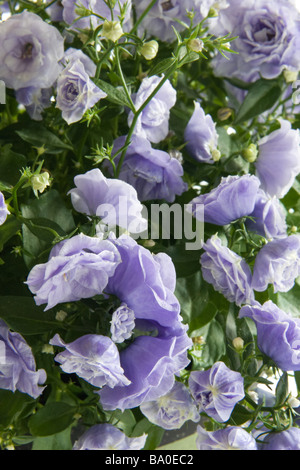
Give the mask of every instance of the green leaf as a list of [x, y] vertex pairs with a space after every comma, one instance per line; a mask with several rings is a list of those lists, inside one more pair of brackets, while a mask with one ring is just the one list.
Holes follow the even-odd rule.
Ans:
[[21, 222], [12, 215], [9, 215], [6, 220], [4, 224], [0, 226], [0, 251], [2, 251], [4, 246], [7, 241], [11, 238], [20, 230], [22, 225]]
[[0, 426], [6, 427], [11, 424], [16, 420], [26, 405], [31, 402], [34, 402], [33, 398], [26, 394], [17, 391], [13, 393], [12, 391], [0, 389]]
[[230, 418], [230, 422], [234, 425], [240, 426], [246, 422], [251, 420], [253, 417], [253, 412], [250, 411], [246, 408], [238, 403], [235, 406]]
[[128, 99], [122, 87], [115, 87], [111, 85], [111, 84], [100, 79], [95, 79], [95, 84], [103, 91], [107, 94], [107, 99], [111, 102], [118, 105], [123, 106], [129, 107], [131, 110], [131, 104]]
[[205, 343], [202, 351], [201, 362], [204, 368], [211, 366], [221, 358], [226, 352], [226, 341], [223, 329], [219, 322], [214, 318], [205, 328], [202, 332], [201, 336], [203, 336]]
[[77, 412], [77, 407], [71, 406], [69, 404], [62, 402], [52, 402], [47, 404], [42, 408], [39, 409], [36, 414], [32, 415], [28, 422], [29, 428], [31, 432], [34, 436], [48, 436], [56, 434], [64, 430], [70, 426], [74, 418], [74, 414]]
[[299, 307], [300, 291], [300, 287], [296, 282], [294, 286], [294, 287], [287, 292], [286, 293], [280, 292], [279, 292], [275, 295], [276, 303], [279, 308], [289, 314], [290, 314], [295, 317], [299, 317], [300, 311]]
[[2, 296], [0, 304], [0, 317], [7, 323], [9, 327], [23, 335], [30, 335], [41, 334], [56, 328], [60, 326], [59, 322], [55, 321], [54, 314], [53, 312], [44, 312], [42, 307], [36, 306], [34, 299], [31, 297], [26, 297], [22, 296], [18, 297], [10, 296]]
[[149, 76], [159, 75], [166, 72], [168, 69], [174, 65], [177, 59], [175, 58], [168, 58], [162, 60], [158, 63], [156, 64], [150, 69]]
[[62, 140], [53, 133], [47, 129], [41, 124], [35, 123], [27, 126], [22, 130], [15, 131], [21, 139], [35, 147], [45, 147], [46, 153], [51, 154], [55, 154], [60, 152], [63, 150], [73, 150], [72, 146], [63, 142]]
[[234, 123], [238, 124], [253, 118], [257, 116], [271, 108], [277, 101], [280, 96], [281, 92], [281, 88], [277, 80], [270, 80], [260, 79], [252, 85], [247, 94], [237, 114]]
[[278, 406], [283, 405], [289, 393], [288, 375], [285, 371], [280, 378], [277, 384], [275, 393], [276, 399], [275, 406]]
[[15, 185], [18, 181], [20, 177], [21, 173], [20, 174], [21, 169], [26, 166], [26, 158], [22, 155], [11, 150], [12, 145], [10, 144], [0, 148], [0, 175], [2, 183], [2, 187], [5, 184], [11, 185]]
[[69, 427], [58, 433], [48, 436], [35, 438], [33, 443], [32, 450], [62, 450], [72, 450], [73, 444], [72, 446], [71, 435], [72, 426]]
[[[195, 433], [184, 438], [180, 439], [168, 444], [166, 444], [157, 448], [157, 450], [161, 450], [165, 451], [170, 450], [174, 451], [181, 450], [185, 450], [189, 451], [193, 450], [197, 450], [196, 441], [198, 435], [199, 434]], [[185, 459], [186, 463], [190, 462], [188, 458]]]

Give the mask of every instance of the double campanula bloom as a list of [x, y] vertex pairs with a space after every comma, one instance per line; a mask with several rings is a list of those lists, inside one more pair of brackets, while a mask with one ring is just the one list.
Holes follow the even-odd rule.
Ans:
[[85, 71], [89, 76], [90, 77], [94, 77], [96, 72], [96, 68], [97, 68], [95, 64], [90, 57], [83, 53], [81, 49], [77, 49], [70, 47], [65, 51], [64, 56], [61, 62], [64, 66], [67, 66], [68, 64], [76, 62], [76, 60], [80, 60], [84, 67]]
[[134, 187], [127, 183], [118, 179], [107, 179], [99, 169], [93, 169], [84, 174], [75, 176], [74, 181], [76, 188], [70, 190], [69, 192], [74, 209], [79, 212], [91, 216], [93, 215], [102, 217], [102, 222], [110, 226], [119, 226], [133, 233], [138, 233], [144, 231], [147, 227], [147, 222], [142, 216], [143, 207], [138, 199], [136, 191]]
[[111, 339], [116, 343], [121, 343], [130, 338], [135, 327], [135, 318], [134, 313], [132, 309], [128, 308], [126, 304], [122, 304], [119, 308], [113, 312], [112, 317], [110, 330], [111, 332]]
[[118, 250], [112, 242], [95, 238], [80, 234], [59, 243], [53, 247], [50, 253], [49, 259], [46, 263], [35, 265], [29, 273], [26, 283], [33, 294], [35, 294], [35, 301], [37, 305], [47, 304], [45, 311], [60, 303], [70, 302], [79, 300], [83, 298], [89, 298], [102, 293], [108, 282], [109, 277], [114, 274], [115, 270], [121, 260]]
[[[187, 13], [193, 11], [194, 15], [194, 23], [195, 25], [208, 15], [209, 10], [213, 7], [220, 8], [226, 7], [226, 2], [222, 0], [218, 2], [214, 0], [173, 0], [169, 1], [165, 0], [158, 0], [147, 15], [143, 20], [139, 29], [140, 34], [146, 33], [149, 37], [152, 36], [156, 37], [165, 42], [173, 42], [176, 38], [173, 27], [179, 32], [184, 31], [184, 26], [176, 20], [189, 24], [190, 20]], [[138, 17], [141, 16], [149, 4], [149, 0], [134, 0], [135, 7]]]
[[56, 334], [50, 341], [50, 344], [64, 348], [66, 349], [55, 356], [55, 360], [61, 364], [61, 369], [66, 373], [70, 374], [74, 373], [96, 387], [102, 387], [106, 385], [111, 388], [117, 385], [122, 386], [128, 385], [131, 382], [125, 377], [124, 372], [120, 364], [119, 352], [114, 342], [106, 336], [91, 334], [85, 335], [68, 344], [66, 343]]
[[300, 450], [300, 429], [295, 427], [291, 427], [284, 431], [280, 432], [276, 432], [270, 433], [265, 437], [261, 446], [261, 450], [286, 450], [284, 451], [291, 450]]
[[174, 294], [176, 279], [175, 269], [171, 259], [168, 255], [162, 253], [154, 256], [147, 250], [130, 237], [124, 235], [113, 241], [119, 251], [122, 261], [104, 291], [115, 296], [135, 313], [135, 339], [124, 349], [120, 353], [120, 362], [126, 376], [132, 383], [125, 387], [116, 386], [112, 390], [106, 387], [99, 392], [102, 405], [106, 409], [122, 409], [133, 408], [146, 401], [152, 401], [165, 394], [174, 386], [174, 375], [184, 368], [189, 362], [187, 355], [187, 349], [191, 347], [192, 343], [186, 332], [186, 326], [182, 324], [182, 319], [180, 315], [180, 305]]
[[221, 154], [217, 148], [218, 144], [218, 136], [215, 125], [210, 115], [206, 115], [198, 102], [195, 102], [195, 108], [193, 114], [186, 127], [184, 137], [187, 144], [186, 148], [190, 155], [198, 161], [211, 164], [219, 160]]
[[[176, 195], [181, 195], [189, 188], [182, 178], [184, 173], [182, 165], [177, 158], [164, 151], [153, 148], [148, 140], [137, 135], [132, 138], [131, 143], [127, 149], [125, 158], [121, 168], [119, 178], [124, 181], [132, 185], [136, 190], [140, 201], [163, 199], [172, 203], [175, 199]], [[113, 154], [124, 146], [126, 138], [123, 135], [114, 142]], [[116, 163], [119, 161], [120, 155], [115, 158]]]
[[[170, 109], [176, 104], [176, 91], [172, 86], [169, 80], [167, 80], [143, 110], [140, 114], [136, 123], [134, 131], [134, 134], [149, 140], [151, 142], [158, 143], [168, 136], [169, 128]], [[140, 108], [149, 97], [163, 79], [164, 77], [154, 76], [144, 78], [136, 94], [132, 97], [136, 111]], [[130, 110], [128, 117], [128, 125], [131, 125], [134, 118], [134, 113]]]
[[91, 108], [101, 99], [105, 98], [107, 95], [93, 83], [85, 69], [84, 65], [79, 58], [77, 60], [70, 62], [60, 74], [57, 81], [57, 92], [56, 105], [62, 112], [63, 119], [69, 124], [79, 121], [87, 110]]
[[46, 372], [42, 369], [36, 370], [36, 363], [31, 349], [24, 339], [19, 333], [10, 331], [10, 330], [4, 321], [0, 319], [0, 389], [12, 390], [12, 392], [19, 391], [27, 394], [35, 398], [39, 397], [42, 393], [45, 387], [39, 386], [44, 383], [46, 379]]
[[5, 200], [4, 196], [1, 191], [0, 194], [0, 225], [1, 225], [5, 222], [7, 217], [10, 213], [5, 202]]
[[[195, 218], [199, 217], [197, 210], [197, 205], [204, 205], [204, 221], [216, 225], [226, 225], [242, 217], [250, 215], [253, 211], [255, 206], [257, 194], [260, 183], [259, 179], [253, 175], [247, 174], [242, 176], [232, 175], [226, 177], [222, 177], [220, 184], [208, 193], [195, 197], [190, 203], [192, 206], [191, 211]], [[202, 217], [202, 210], [200, 213], [200, 220]]]
[[[294, 183], [295, 178], [300, 172], [300, 137], [299, 130], [292, 129], [289, 121], [281, 119], [280, 121], [281, 127], [263, 138], [258, 142], [259, 154], [255, 164], [256, 170], [256, 174], [261, 182], [261, 186], [266, 192], [272, 196], [276, 196], [280, 199], [285, 196]], [[300, 39], [300, 31], [299, 36]]]
[[299, 49], [300, 45], [300, 12], [290, 1], [256, 0], [229, 0], [227, 9], [221, 10], [218, 19], [214, 24], [212, 31], [216, 36], [222, 36], [228, 34], [232, 37], [239, 37], [231, 43], [231, 48], [239, 54], [229, 54], [229, 60], [219, 54], [213, 59], [212, 64], [215, 75], [225, 77], [238, 78], [245, 82], [253, 82], [261, 77], [272, 79], [280, 75], [282, 71], [286, 69], [297, 72], [300, 67]]
[[241, 427], [235, 426], [229, 426], [225, 428], [210, 432], [206, 431], [205, 429], [198, 425], [197, 430], [197, 436], [196, 443], [198, 450], [238, 450], [242, 451], [253, 450], [258, 450], [256, 442], [253, 436]]
[[269, 240], [272, 239], [283, 238], [287, 236], [286, 211], [284, 206], [277, 197], [268, 195], [261, 187], [258, 191], [253, 212], [250, 215], [251, 218], [247, 218], [246, 225], [249, 230], [254, 232]]
[[204, 253], [201, 256], [200, 260], [202, 273], [204, 280], [212, 285], [216, 291], [221, 293], [229, 302], [233, 302], [239, 306], [243, 304], [252, 303], [254, 300], [254, 293], [251, 285], [252, 281], [252, 274], [250, 268], [247, 264], [244, 259], [228, 248], [222, 245], [221, 241], [216, 234], [203, 244]]
[[51, 87], [57, 78], [61, 70], [59, 62], [62, 58], [64, 53], [64, 40], [58, 29], [44, 21], [37, 15], [28, 11], [24, 11], [20, 14], [13, 15], [5, 21], [0, 23], [0, 79], [4, 81], [7, 87], [17, 90], [21, 88], [33, 87], [40, 89]]
[[249, 317], [254, 321], [257, 331], [257, 344], [259, 349], [266, 355], [273, 360], [280, 369], [284, 371], [300, 370], [300, 319], [292, 317], [280, 309], [271, 301], [267, 301], [261, 306], [257, 301], [255, 305], [243, 306], [240, 311], [239, 317]]
[[152, 423], [164, 429], [170, 430], [173, 429], [180, 429], [184, 423], [190, 420], [197, 422], [201, 419], [195, 402], [192, 398], [187, 387], [183, 383], [175, 382], [171, 390], [165, 395], [153, 401], [145, 402], [140, 405], [140, 410], [148, 419]]
[[252, 285], [253, 289], [257, 291], [265, 291], [271, 283], [274, 288], [274, 292], [287, 292], [295, 285], [295, 280], [300, 274], [300, 235], [291, 235], [287, 237], [271, 241], [262, 247], [256, 256], [255, 262], [253, 270]]
[[[105, 19], [111, 22], [112, 18], [111, 10], [104, 0], [81, 0], [79, 4], [76, 0], [62, 0], [63, 10], [62, 14], [65, 22], [69, 25], [69, 29], [77, 31], [84, 29], [90, 30], [92, 25], [94, 29], [105, 21]], [[131, 0], [120, 0], [114, 3], [113, 12], [114, 19], [117, 19], [121, 13], [121, 8], [123, 8], [127, 5], [124, 21], [128, 29], [130, 24], [131, 12]], [[84, 13], [84, 9], [91, 11], [90, 15], [80, 15], [80, 8]], [[95, 12], [95, 15], [91, 14]]]
[[130, 438], [119, 429], [110, 424], [104, 423], [106, 424], [98, 424], [91, 427], [75, 442], [72, 450], [78, 451], [87, 450], [95, 451], [96, 450], [120, 450], [124, 451], [141, 450], [145, 445], [147, 435], [145, 434], [138, 437]]
[[210, 369], [202, 371], [191, 371], [189, 379], [189, 387], [192, 395], [199, 407], [199, 411], [204, 411], [207, 415], [220, 422], [224, 422], [228, 420], [237, 402], [243, 399], [245, 395], [244, 390], [244, 380], [240, 373], [231, 370], [222, 362], [216, 362]]

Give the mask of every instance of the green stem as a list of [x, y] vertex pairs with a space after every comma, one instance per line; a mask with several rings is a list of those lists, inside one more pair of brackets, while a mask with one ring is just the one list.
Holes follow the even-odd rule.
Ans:
[[120, 61], [119, 52], [119, 48], [117, 47], [115, 47], [115, 51], [116, 59], [118, 70], [122, 83], [124, 91], [131, 106], [131, 110], [135, 113], [136, 112], [135, 107], [128, 89], [124, 76], [121, 65]]

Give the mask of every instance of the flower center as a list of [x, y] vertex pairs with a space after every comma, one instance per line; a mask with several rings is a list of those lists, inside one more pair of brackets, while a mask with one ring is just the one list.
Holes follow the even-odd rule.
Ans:
[[67, 99], [71, 101], [75, 100], [78, 96], [79, 94], [79, 90], [77, 85], [72, 82], [70, 82], [67, 87], [66, 92]]
[[28, 42], [24, 45], [21, 58], [24, 59], [31, 59], [32, 57], [33, 49], [34, 45]]
[[173, 6], [172, 1], [165, 1], [167, 2], [163, 2], [161, 6], [162, 6], [163, 11], [167, 11], [173, 8]]

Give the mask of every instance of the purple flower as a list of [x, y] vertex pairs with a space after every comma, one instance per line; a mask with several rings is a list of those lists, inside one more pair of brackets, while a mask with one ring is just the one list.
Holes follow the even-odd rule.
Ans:
[[52, 88], [42, 89], [31, 87], [27, 88], [21, 88], [16, 91], [16, 98], [19, 103], [24, 105], [30, 117], [34, 120], [41, 121], [43, 118], [42, 114], [45, 109], [51, 106], [51, 102], [50, 99], [52, 95]]
[[264, 439], [263, 443], [260, 450], [286, 450], [284, 451], [291, 450], [300, 450], [300, 428], [292, 427], [285, 431], [269, 433]]
[[36, 398], [41, 395], [45, 387], [39, 387], [46, 381], [46, 372], [42, 369], [36, 370], [36, 363], [30, 347], [19, 333], [15, 332], [11, 332], [5, 322], [0, 319], [0, 389], [10, 390], [14, 392], [17, 390]]
[[64, 21], [63, 20], [63, 8], [62, 4], [60, 0], [58, 0], [51, 4], [49, 5], [46, 10], [47, 13], [50, 17], [51, 21], [56, 22]]
[[89, 76], [90, 77], [94, 77], [96, 72], [96, 66], [90, 57], [83, 53], [81, 49], [77, 49], [70, 47], [65, 51], [64, 56], [61, 62], [66, 67], [69, 63], [73, 63], [77, 61], [75, 60], [80, 60], [83, 65], [86, 72]]
[[255, 220], [247, 219], [246, 222], [248, 229], [268, 239], [274, 239], [287, 237], [286, 212], [284, 206], [276, 196], [271, 196], [265, 193], [263, 189], [259, 189], [258, 192], [253, 212], [249, 215]]
[[202, 371], [191, 371], [189, 379], [189, 387], [193, 397], [199, 406], [200, 411], [204, 411], [207, 415], [220, 422], [224, 422], [228, 420], [237, 402], [243, 399], [245, 395], [244, 390], [244, 380], [240, 373], [231, 370], [222, 362], [216, 362], [210, 369]]
[[88, 429], [74, 444], [73, 449], [77, 451], [82, 450], [120, 450], [124, 451], [133, 450], [141, 450], [145, 445], [147, 435], [145, 434], [139, 437], [130, 438], [125, 435], [122, 431], [110, 424], [97, 424]]
[[81, 60], [77, 59], [76, 61], [69, 63], [59, 76], [57, 83], [57, 106], [62, 112], [63, 119], [69, 124], [79, 121], [87, 110], [91, 108], [101, 99], [105, 98], [107, 95], [95, 85], [89, 77]]
[[179, 382], [175, 382], [171, 390], [165, 395], [153, 401], [145, 402], [140, 405], [140, 409], [150, 422], [164, 429], [180, 429], [186, 421], [190, 420], [197, 422], [201, 419], [195, 403], [191, 397], [187, 387], [183, 384]]
[[198, 436], [197, 437], [196, 443], [198, 450], [258, 450], [256, 442], [254, 438], [244, 429], [240, 427], [236, 426], [231, 426], [211, 432], [207, 431], [200, 426], [198, 426], [197, 429]]
[[215, 290], [223, 294], [229, 302], [234, 302], [239, 306], [245, 303], [252, 303], [254, 300], [254, 293], [251, 286], [252, 276], [250, 268], [244, 260], [244, 259], [228, 248], [222, 245], [221, 241], [217, 235], [213, 235], [207, 242], [203, 244], [203, 249], [205, 250], [200, 259], [202, 274], [205, 281], [213, 285]]
[[[149, 140], [151, 142], [158, 143], [166, 137], [169, 131], [169, 125], [170, 109], [176, 104], [176, 91], [172, 86], [169, 80], [167, 80], [151, 100], [140, 114], [136, 123], [134, 134]], [[133, 100], [136, 110], [138, 110], [159, 84], [164, 77], [154, 76], [144, 78], [137, 93], [133, 96]], [[131, 110], [128, 116], [128, 125], [131, 126], [134, 116], [133, 112]]]
[[[165, 0], [158, 0], [147, 15], [143, 20], [139, 29], [140, 34], [145, 33], [149, 36], [154, 36], [165, 42], [171, 42], [175, 40], [176, 36], [173, 30], [173, 26], [178, 32], [184, 31], [184, 26], [176, 20], [189, 24], [190, 22], [186, 11], [194, 11], [195, 15], [194, 20], [195, 25], [208, 15], [209, 9], [218, 3], [222, 9], [224, 1], [218, 2], [214, 0], [173, 0], [169, 1]], [[142, 15], [150, 2], [149, 0], [134, 0], [135, 7], [138, 17]]]
[[0, 194], [0, 225], [2, 225], [5, 221], [7, 217], [10, 213], [5, 202], [5, 200], [4, 196], [1, 191]]
[[110, 330], [111, 332], [111, 339], [116, 343], [121, 343], [130, 338], [133, 330], [135, 326], [135, 318], [133, 310], [128, 308], [126, 304], [122, 304], [117, 310], [113, 312], [112, 317]]
[[254, 210], [257, 194], [260, 183], [259, 179], [253, 175], [247, 174], [242, 176], [234, 175], [235, 176], [222, 177], [220, 184], [208, 193], [200, 195], [191, 201], [193, 214], [197, 219], [197, 205], [204, 205], [204, 218], [205, 222], [221, 226], [226, 225], [240, 218], [251, 214]]
[[101, 402], [104, 409], [108, 410], [119, 409], [123, 410], [133, 408], [140, 406], [143, 402], [152, 401], [167, 393], [174, 385], [174, 375], [178, 373], [188, 365], [189, 361], [186, 351], [192, 344], [186, 333], [186, 329], [178, 321], [177, 328], [163, 328], [150, 322], [145, 322], [144, 328], [148, 325], [148, 334], [151, 334], [151, 328], [156, 337], [152, 336], [142, 335], [138, 337], [125, 349], [120, 354], [121, 365], [124, 370], [125, 376], [131, 381], [130, 385], [123, 387], [117, 386], [112, 390], [105, 387], [99, 392]]
[[113, 275], [117, 266], [120, 262], [120, 256], [117, 249], [112, 242], [91, 237], [81, 234], [56, 244], [50, 253], [49, 259], [46, 263], [35, 265], [30, 272], [26, 283], [33, 294], [35, 294], [35, 301], [37, 305], [48, 303], [45, 310], [49, 309], [60, 303], [75, 301], [85, 298], [89, 298], [102, 293], [107, 284], [109, 277]]
[[300, 137], [299, 130], [291, 129], [291, 122], [280, 119], [281, 128], [271, 133], [259, 141], [259, 156], [255, 163], [256, 173], [261, 182], [261, 186], [266, 192], [272, 196], [276, 196], [280, 199], [285, 196], [293, 184], [296, 176], [300, 173]]
[[231, 43], [231, 47], [239, 54], [229, 54], [229, 60], [218, 54], [212, 62], [214, 73], [218, 76], [235, 77], [247, 82], [252, 82], [262, 77], [269, 79], [277, 77], [285, 68], [297, 72], [300, 67], [300, 61], [298, 52], [300, 45], [300, 32], [299, 11], [289, 2], [272, 1], [268, 0], [230, 0], [228, 8], [220, 11], [218, 20], [214, 25], [212, 32], [218, 36], [229, 34], [233, 37], [239, 37]]
[[0, 24], [0, 77], [5, 83], [7, 87], [15, 89], [30, 87], [39, 88], [47, 88], [53, 85], [58, 76], [60, 69], [59, 61], [63, 57], [64, 51], [64, 42], [63, 38], [58, 30], [44, 21], [37, 15], [30, 12], [24, 11], [20, 14], [14, 15]]
[[129, 184], [118, 179], [107, 179], [99, 169], [93, 169], [82, 175], [75, 176], [74, 182], [77, 187], [69, 191], [74, 209], [80, 213], [102, 217], [102, 222], [110, 226], [119, 226], [128, 230], [133, 233], [143, 232], [147, 226], [147, 222], [142, 216], [143, 207], [138, 199], [136, 190]]
[[[90, 29], [91, 25], [95, 28], [104, 22], [104, 19], [112, 20], [110, 7], [102, 0], [80, 0], [80, 4], [75, 0], [62, 0], [63, 10], [63, 18], [66, 23], [70, 25], [69, 29], [73, 30]], [[114, 19], [117, 19], [121, 15], [120, 7], [124, 7], [126, 3], [128, 4], [125, 16], [125, 25], [128, 25], [130, 21], [131, 9], [131, 0], [118, 0], [113, 8]], [[80, 17], [76, 11], [78, 5], [94, 12], [97, 16], [93, 15]], [[103, 17], [103, 20], [99, 17], [99, 16]]]
[[300, 370], [300, 319], [292, 317], [280, 309], [272, 301], [268, 301], [261, 305], [257, 302], [255, 305], [242, 307], [239, 314], [240, 317], [249, 317], [255, 322], [257, 331], [257, 342], [258, 348], [275, 362], [278, 367], [284, 371]]
[[206, 115], [198, 102], [195, 102], [195, 109], [193, 114], [186, 127], [184, 137], [187, 143], [186, 148], [193, 158], [201, 162], [209, 163], [213, 163], [220, 158], [220, 153], [217, 148], [218, 142], [218, 135], [216, 131], [215, 125], [210, 115]]
[[65, 344], [57, 334], [50, 340], [50, 344], [65, 348], [65, 350], [55, 356], [55, 361], [59, 362], [63, 371], [69, 374], [74, 373], [96, 387], [102, 387], [106, 385], [111, 388], [117, 385], [122, 386], [128, 385], [131, 382], [125, 377], [124, 372], [120, 364], [119, 352], [116, 346], [112, 340], [106, 336], [94, 334], [90, 334], [80, 337], [71, 343]]
[[[183, 168], [179, 160], [164, 151], [153, 148], [148, 140], [136, 135], [127, 149], [125, 158], [121, 168], [119, 178], [133, 186], [137, 192], [140, 201], [145, 201], [154, 199], [163, 199], [169, 202], [174, 202], [176, 195], [180, 195], [189, 188], [182, 178], [183, 174]], [[125, 144], [125, 137], [123, 136], [115, 140], [113, 152], [114, 154]], [[119, 161], [120, 155], [115, 158], [116, 163]]]
[[269, 284], [273, 284], [274, 292], [287, 292], [294, 286], [295, 280], [300, 274], [300, 235], [292, 235], [285, 238], [274, 240], [269, 242], [261, 248], [256, 257], [253, 271], [252, 284], [252, 288], [257, 291], [265, 291], [268, 287]]

